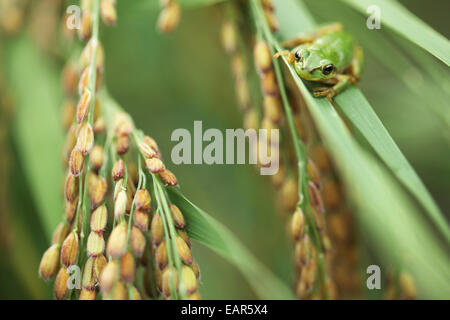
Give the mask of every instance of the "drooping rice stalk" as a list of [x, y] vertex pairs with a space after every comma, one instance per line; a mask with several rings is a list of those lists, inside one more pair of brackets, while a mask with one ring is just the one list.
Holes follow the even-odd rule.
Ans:
[[[156, 142], [136, 129], [130, 116], [121, 110], [107, 94], [97, 94], [102, 86], [101, 75], [104, 69], [104, 54], [99, 37], [100, 12], [104, 22], [109, 25], [115, 24], [116, 16], [113, 1], [82, 1], [82, 22], [79, 37], [88, 41], [78, 60], [69, 60], [63, 72], [63, 83], [67, 99], [63, 109], [63, 125], [68, 131], [64, 154], [67, 171], [65, 186], [65, 197], [66, 207], [64, 219], [55, 231], [51, 247], [45, 253], [40, 264], [40, 274], [46, 281], [57, 274], [54, 291], [56, 299], [75, 298], [90, 300], [96, 299], [100, 292], [102, 299], [141, 299], [143, 294], [137, 285], [142, 280], [137, 278], [137, 268], [145, 268], [144, 287], [149, 288], [146, 293], [153, 298], [163, 297], [173, 299], [201, 299], [198, 290], [199, 269], [190, 252], [191, 243], [184, 229], [186, 224], [182, 213], [169, 199], [165, 190], [166, 186], [174, 186], [178, 183], [175, 175], [166, 168]], [[67, 284], [74, 266], [81, 269], [82, 279], [80, 287], [69, 288]], [[113, 191], [113, 206], [108, 210], [108, 194]], [[108, 212], [114, 212], [112, 227], [107, 225], [111, 222]], [[78, 92], [79, 98], [78, 103], [73, 103]]]

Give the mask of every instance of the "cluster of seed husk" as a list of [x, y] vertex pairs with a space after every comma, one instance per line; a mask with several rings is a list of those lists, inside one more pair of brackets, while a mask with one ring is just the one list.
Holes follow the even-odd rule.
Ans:
[[386, 289], [384, 294], [384, 298], [388, 300], [399, 300], [397, 299], [406, 300], [413, 300], [417, 299], [417, 290], [414, 279], [408, 271], [403, 269], [403, 270], [395, 272], [395, 270], [391, 268], [388, 273], [387, 278], [386, 285]]
[[[79, 192], [84, 182], [83, 173], [85, 166], [85, 160], [93, 148], [94, 142], [94, 130], [88, 120], [88, 116], [91, 108], [93, 94], [88, 87], [91, 79], [89, 65], [92, 58], [92, 39], [83, 51], [78, 63], [72, 61], [67, 64], [63, 71], [63, 85], [67, 98], [63, 108], [63, 124], [67, 131], [67, 136], [64, 151], [64, 159], [67, 169], [67, 173], [64, 186], [65, 206], [64, 221], [59, 224], [53, 236], [52, 245], [43, 256], [40, 267], [40, 274], [45, 279], [49, 279], [58, 271], [55, 283], [54, 291], [56, 299], [63, 299], [67, 296], [68, 290], [67, 284], [68, 274], [67, 268], [77, 263], [80, 247], [79, 243], [82, 228], [81, 223], [84, 212], [80, 202], [83, 195]], [[103, 60], [100, 49], [100, 58], [97, 54], [97, 73], [99, 81], [103, 66]], [[82, 6], [85, 11], [91, 11], [85, 1]], [[59, 268], [59, 261], [55, 258], [60, 250], [60, 256], [61, 268]], [[77, 92], [78, 88], [79, 99], [78, 104], [74, 103]], [[97, 101], [94, 109], [100, 109]], [[103, 197], [106, 193], [106, 189], [102, 191]], [[104, 182], [104, 188], [106, 188], [106, 182]]]
[[104, 254], [105, 246], [104, 232], [106, 228], [108, 220], [108, 211], [106, 203], [107, 187], [107, 179], [98, 171], [103, 168], [104, 160], [104, 151], [102, 145], [96, 144], [93, 148], [90, 155], [90, 170], [88, 178], [88, 192], [91, 200], [90, 225], [90, 233], [87, 239], [86, 247], [86, 251], [88, 258], [84, 265], [82, 280], [82, 289], [79, 296], [80, 300], [95, 300], [97, 295], [100, 275], [107, 262], [106, 258]]
[[116, 0], [101, 0], [100, 7], [100, 11], [103, 23], [109, 26], [111, 26], [115, 25], [117, 21]]
[[221, 32], [221, 39], [222, 45], [228, 55], [230, 56], [233, 76], [235, 83], [236, 97], [243, 116], [244, 129], [257, 129], [259, 126], [259, 117], [257, 111], [252, 105], [250, 90], [248, 80], [248, 76], [249, 68], [242, 49], [239, 44], [239, 34], [237, 31], [237, 27], [234, 19], [228, 18], [222, 23]]
[[[297, 277], [295, 290], [298, 297], [302, 299], [325, 298], [335, 299], [337, 295], [334, 283], [329, 275], [329, 253], [331, 246], [327, 233], [324, 207], [320, 189], [321, 188], [320, 179], [317, 167], [312, 160], [308, 159], [307, 166], [307, 196], [309, 200], [309, 206], [303, 209], [299, 205], [290, 218], [289, 230], [294, 243], [294, 258], [297, 271]], [[324, 270], [326, 279], [320, 278], [318, 275], [319, 270], [318, 265], [318, 253], [323, 256]], [[320, 249], [314, 239], [313, 228], [317, 230], [321, 244]], [[312, 222], [308, 226], [304, 210], [308, 210], [312, 217]], [[320, 280], [318, 290], [314, 290], [315, 283]]]
[[[147, 283], [152, 279], [156, 285], [157, 293], [161, 294], [167, 299], [171, 299], [170, 282], [174, 283], [176, 292], [182, 291], [181, 297], [189, 299], [197, 300], [201, 298], [198, 292], [198, 280], [200, 275], [198, 266], [194, 260], [191, 251], [191, 242], [185, 230], [186, 223], [183, 215], [179, 208], [166, 199], [169, 206], [170, 214], [161, 218], [164, 213], [158, 209], [151, 219], [150, 230], [152, 248], [148, 253], [152, 254], [152, 260], [153, 264], [151, 268], [146, 268], [144, 277]], [[174, 186], [178, 184], [175, 175], [166, 168], [162, 160], [158, 146], [154, 139], [148, 136], [144, 136], [138, 143], [140, 153], [144, 159], [146, 168], [149, 174], [158, 176], [162, 183], [166, 186]], [[171, 236], [165, 232], [169, 229], [168, 223], [172, 224], [176, 231], [175, 241], [176, 245], [176, 250], [172, 252], [168, 250], [169, 246], [168, 241], [172, 241]], [[179, 274], [174, 266], [169, 266], [169, 260], [173, 260], [178, 257], [182, 263], [181, 271]], [[147, 230], [147, 223], [140, 223], [139, 213], [135, 211], [135, 222], [139, 228]], [[151, 289], [147, 287], [147, 294], [152, 295]], [[157, 207], [162, 208], [163, 204], [158, 203]], [[149, 259], [147, 258], [144, 263], [147, 264]], [[172, 255], [171, 259], [169, 259], [169, 255]]]
[[276, 17], [274, 13], [275, 7], [272, 0], [260, 0], [267, 23], [272, 32], [277, 32], [279, 25], [278, 19]]
[[177, 0], [160, 0], [161, 12], [160, 12], [157, 24], [159, 30], [164, 33], [169, 33], [175, 30], [178, 26], [180, 21], [181, 15], [181, 9], [179, 4]]
[[[326, 231], [325, 208], [323, 204], [319, 170], [313, 161], [306, 154], [306, 159], [296, 159], [299, 155], [293, 153], [294, 148], [293, 143], [298, 143], [293, 136], [291, 140], [283, 139], [277, 144], [269, 141], [271, 150], [279, 154], [280, 163], [278, 172], [272, 176], [272, 182], [278, 191], [278, 205], [281, 212], [292, 213], [289, 222], [289, 231], [295, 245], [294, 257], [297, 274], [295, 290], [299, 298], [305, 299], [314, 298], [336, 298], [334, 284], [329, 276], [328, 255], [330, 248], [330, 242]], [[281, 129], [283, 118], [281, 93], [273, 63], [272, 53], [266, 41], [259, 39], [254, 46], [254, 58], [257, 71], [260, 76], [264, 102], [264, 115], [261, 127], [268, 130]], [[299, 109], [294, 101], [289, 101], [293, 111], [295, 124], [298, 136], [302, 141], [306, 152], [307, 142], [299, 116]], [[268, 1], [262, 1], [262, 6], [266, 16], [268, 26], [271, 28], [272, 32], [276, 31], [275, 24], [268, 14], [273, 12], [273, 5]], [[304, 161], [305, 172], [298, 172], [298, 161]], [[299, 194], [299, 183], [302, 184], [302, 195]], [[288, 96], [289, 100], [296, 98]]]
[[[293, 93], [298, 91], [288, 90], [287, 94], [293, 113], [295, 126], [298, 135], [305, 147], [306, 163], [306, 171], [303, 178], [306, 186], [303, 191], [305, 205], [300, 207], [298, 205], [293, 209], [289, 224], [290, 234], [295, 244], [294, 257], [297, 271], [296, 292], [298, 297], [303, 299], [328, 298], [333, 299], [337, 298], [337, 293], [331, 272], [330, 258], [331, 248], [331, 242], [328, 233], [326, 209], [324, 199], [321, 167], [317, 163], [310, 150], [315, 141], [314, 136], [311, 132], [315, 130], [312, 120], [308, 117], [302, 97]], [[289, 180], [290, 186], [283, 185], [285, 201], [293, 198], [293, 188], [297, 193], [297, 184]], [[319, 253], [323, 259], [323, 274], [319, 278], [317, 266]], [[288, 161], [290, 166], [297, 166], [295, 158]], [[312, 262], [316, 266], [314, 272], [308, 272]], [[314, 285], [313, 276], [318, 283], [318, 290], [313, 290]], [[317, 231], [318, 239], [314, 236], [313, 229]], [[310, 258], [305, 260], [304, 252]], [[291, 83], [287, 83], [288, 88]]]
[[[235, 82], [237, 100], [243, 114], [244, 124], [245, 129], [254, 128], [252, 129], [262, 128], [267, 130], [267, 149], [271, 152], [278, 152], [280, 161], [278, 172], [271, 176], [274, 187], [279, 190], [279, 203], [282, 212], [290, 212], [295, 209], [298, 199], [298, 192], [296, 179], [293, 175], [287, 177], [285, 168], [279, 151], [281, 144], [270, 141], [270, 130], [279, 128], [283, 120], [283, 113], [279, 90], [273, 66], [271, 53], [267, 43], [261, 40], [257, 41], [254, 46], [253, 55], [256, 70], [260, 76], [263, 95], [263, 118], [260, 123], [259, 115], [256, 109], [252, 104], [251, 100], [250, 87], [248, 81], [248, 67], [238, 41], [239, 37], [234, 19], [227, 18], [222, 25], [221, 36], [222, 44], [226, 52], [231, 56], [232, 62], [232, 70]], [[256, 152], [256, 159], [258, 159], [258, 145], [252, 152]], [[270, 12], [273, 12], [273, 6], [270, 6]], [[259, 161], [259, 165], [265, 165]], [[264, 3], [269, 6], [269, 2]], [[279, 143], [283, 144], [283, 140]]]
[[[58, 25], [60, 21], [60, 13], [64, 4], [60, 1], [47, 0], [35, 1], [28, 1], [27, 8], [27, 28], [31, 38], [40, 49], [47, 53], [54, 53], [56, 50], [56, 44], [58, 40]], [[17, 3], [21, 1], [14, 1]]]
[[23, 25], [25, 14], [25, 10], [28, 0], [0, 0], [0, 29], [7, 34], [15, 34], [20, 30]]
[[161, 154], [159, 150], [158, 146], [156, 142], [152, 137], [148, 136], [144, 136], [144, 138], [140, 141], [138, 146], [140, 153], [143, 157], [145, 161], [146, 168], [150, 174], [158, 175], [161, 180], [165, 186], [174, 186], [178, 185], [178, 181], [175, 175], [168, 169], [167, 169], [162, 160]]
[[[154, 265], [153, 246], [151, 245], [150, 226], [150, 222], [153, 216], [153, 211], [150, 193], [146, 189], [142, 188], [135, 194], [135, 205], [133, 213], [133, 217], [134, 225], [131, 232], [131, 246], [135, 247], [136, 238], [143, 239], [146, 243], [146, 250], [141, 246], [142, 250], [134, 249], [135, 251], [139, 251], [141, 258], [138, 262], [144, 267], [144, 273], [143, 277], [144, 283], [144, 288], [149, 298], [159, 298], [155, 293], [156, 288], [155, 284], [156, 280], [153, 276]], [[167, 185], [175, 185], [178, 183], [175, 175], [165, 168], [165, 166], [161, 159], [161, 154], [158, 146], [155, 140], [148, 136], [144, 136], [142, 140], [137, 143], [138, 151], [145, 161], [145, 166], [150, 174], [160, 175], [161, 179], [165, 179]]]
[[[92, 34], [93, 15], [92, 10], [93, 0], [81, 0], [81, 15], [80, 28], [78, 29], [78, 33], [81, 40], [86, 40], [90, 38]], [[116, 0], [101, 0], [100, 5], [100, 12], [102, 20], [104, 24], [110, 26], [115, 25], [117, 21]]]
[[[88, 185], [88, 194], [90, 198], [90, 233], [87, 239], [86, 246], [86, 251], [88, 258], [84, 265], [82, 277], [82, 289], [79, 296], [80, 300], [92, 300], [96, 299], [101, 273], [107, 262], [105, 255], [105, 245], [104, 232], [106, 228], [108, 220], [108, 210], [105, 202], [108, 189], [107, 178], [103, 173], [99, 173], [105, 163], [105, 150], [101, 144], [95, 144], [91, 149], [89, 166], [90, 170], [87, 181]], [[96, 55], [95, 60], [96, 80], [95, 89], [99, 87], [104, 66], [104, 54], [103, 47], [95, 39], [91, 39], [84, 48], [80, 60], [80, 65], [82, 69], [80, 84], [78, 90], [80, 91], [81, 99], [77, 107], [76, 118], [77, 122], [84, 121], [88, 118], [90, 111], [85, 112], [83, 101], [87, 95], [83, 92], [83, 86], [87, 86], [90, 80], [90, 67], [93, 57], [94, 47], [96, 44]], [[108, 25], [115, 25], [117, 16], [115, 9], [115, 1], [106, 0], [102, 0], [100, 4], [100, 12], [104, 23]], [[94, 104], [93, 117], [94, 131], [96, 135], [104, 133], [106, 124], [101, 112], [101, 104], [100, 99], [96, 97]], [[86, 3], [86, 10], [92, 7], [92, 3]], [[91, 17], [92, 13], [87, 12], [82, 16]]]
[[[152, 246], [146, 250], [150, 237], [150, 220], [155, 222], [155, 217], [159, 217], [159, 213], [153, 214], [151, 196], [150, 192], [144, 186], [140, 185], [140, 179], [133, 174], [130, 158], [126, 161], [125, 156], [129, 148], [130, 136], [135, 134], [132, 122], [127, 114], [120, 112], [114, 117], [115, 148], [118, 158], [115, 162], [112, 169], [112, 178], [115, 182], [114, 199], [114, 214], [115, 226], [109, 238], [106, 251], [110, 260], [105, 268], [105, 272], [101, 275], [100, 284], [104, 299], [140, 299], [142, 295], [133, 284], [136, 279], [136, 271], [139, 266], [144, 267], [144, 282], [146, 291], [149, 297], [156, 298], [151, 289], [152, 284], [158, 284], [158, 279], [162, 279], [162, 273], [160, 269], [152, 267], [157, 265], [155, 256], [156, 248]], [[145, 167], [150, 175], [157, 176], [165, 186], [175, 186], [178, 182], [174, 174], [167, 169], [162, 160], [158, 145], [155, 140], [145, 135], [142, 139], [134, 139], [139, 155], [144, 159]], [[180, 215], [176, 215], [177, 222], [184, 227], [184, 218]], [[180, 235], [187, 237], [184, 231], [180, 231]], [[159, 258], [164, 251], [160, 250]], [[166, 237], [163, 229], [162, 236]], [[177, 239], [177, 244], [182, 242]]]
[[263, 116], [260, 127], [266, 130], [267, 134], [267, 148], [271, 154], [278, 153], [279, 168], [278, 172], [270, 177], [275, 188], [280, 189], [280, 197], [284, 198], [279, 201], [282, 211], [292, 211], [298, 201], [296, 189], [291, 190], [295, 192], [292, 198], [287, 199], [289, 189], [293, 184], [288, 181], [285, 187], [286, 171], [283, 162], [285, 162], [280, 151], [283, 141], [271, 141], [271, 130], [279, 130], [283, 120], [282, 102], [280, 97], [280, 93], [273, 65], [272, 56], [269, 46], [266, 41], [260, 39], [254, 44], [253, 55], [256, 69], [260, 78], [260, 82], [263, 95]]
[[[259, 127], [265, 129], [267, 133], [267, 150], [272, 153], [278, 153], [280, 161], [278, 172], [271, 177], [273, 184], [277, 190], [279, 208], [282, 213], [289, 213], [294, 212], [290, 220], [291, 226], [291, 233], [295, 243], [295, 259], [298, 272], [298, 279], [296, 283], [296, 290], [300, 298], [324, 297], [326, 291], [332, 291], [332, 285], [331, 281], [322, 280], [321, 287], [328, 286], [327, 290], [313, 290], [318, 279], [318, 254], [322, 256], [329, 247], [329, 242], [325, 230], [324, 207], [320, 190], [320, 183], [317, 169], [313, 161], [309, 159], [307, 166], [308, 170], [304, 178], [308, 181], [306, 193], [312, 205], [306, 209], [312, 212], [313, 220], [309, 229], [316, 228], [323, 239], [318, 240], [322, 242], [324, 238], [326, 245], [319, 246], [323, 252], [317, 252], [317, 240], [311, 239], [312, 231], [305, 227], [307, 223], [299, 206], [299, 197], [297, 162], [290, 151], [290, 145], [283, 139], [279, 141], [270, 141], [271, 130], [279, 130], [283, 123], [283, 117], [282, 102], [277, 78], [274, 68], [272, 54], [269, 46], [266, 41], [258, 38], [253, 49], [253, 56], [256, 70], [260, 77], [263, 99], [263, 117], [261, 124], [250, 126], [255, 128]], [[253, 123], [259, 120], [250, 108], [250, 94], [246, 76], [247, 71], [237, 50], [237, 32], [233, 21], [227, 20], [222, 27], [222, 42], [225, 49], [233, 57], [233, 72], [236, 83], [238, 101], [244, 111], [244, 123], [250, 123], [245, 119], [252, 119]], [[278, 28], [273, 12], [274, 8], [270, 1], [262, 1], [263, 8], [269, 25], [274, 32]], [[280, 148], [287, 149], [281, 158]], [[287, 158], [283, 159], [286, 153]], [[260, 161], [259, 165], [263, 165]]]
[[[103, 70], [104, 58], [103, 48], [96, 38], [90, 38], [78, 61], [70, 60], [64, 68], [62, 77], [66, 98], [63, 109], [62, 123], [68, 134], [64, 150], [64, 160], [68, 173], [64, 184], [65, 210], [64, 219], [55, 231], [51, 247], [44, 253], [39, 270], [42, 277], [47, 280], [56, 275], [55, 290], [56, 299], [65, 299], [68, 295], [69, 267], [78, 264], [83, 264], [82, 279], [82, 287], [79, 293], [79, 299], [92, 300], [97, 297], [99, 287], [104, 299], [141, 299], [141, 294], [135, 286], [137, 267], [154, 264], [154, 257], [151, 250], [146, 250], [147, 242], [151, 240], [149, 223], [152, 219], [151, 196], [145, 185], [141, 185], [141, 169], [131, 160], [136, 153], [129, 154], [130, 141], [137, 136], [132, 120], [128, 114], [115, 110], [108, 136], [105, 136], [107, 124], [102, 114], [100, 101], [95, 94], [99, 87]], [[182, 280], [180, 286], [187, 295], [182, 296], [199, 300], [198, 287], [198, 267], [193, 260], [190, 251], [190, 242], [184, 229], [184, 216], [171, 205], [174, 212], [169, 221], [177, 228], [177, 243], [179, 250], [175, 253], [183, 262], [183, 266], [179, 274]], [[135, 141], [137, 153], [144, 158], [146, 168], [150, 174], [159, 179], [166, 186], [176, 186], [178, 182], [174, 174], [165, 167], [156, 141], [148, 136]], [[88, 40], [93, 33], [93, 1], [82, 1], [82, 27], [79, 33], [81, 40]], [[100, 5], [100, 13], [105, 24], [112, 25], [116, 22], [115, 0], [101, 0]], [[108, 221], [108, 211], [106, 201], [108, 189], [114, 189], [114, 222], [105, 247], [104, 235]], [[115, 188], [108, 188], [107, 163], [109, 159], [105, 156], [111, 151], [113, 155], [111, 173]], [[89, 221], [90, 231], [86, 240], [84, 237], [84, 225]], [[64, 22], [64, 36], [72, 37], [75, 33], [67, 31]], [[96, 79], [95, 88], [91, 88], [94, 75]], [[160, 280], [164, 273], [159, 270]], [[89, 198], [90, 208], [88, 205], [85, 198]], [[86, 251], [86, 257], [79, 254]], [[164, 293], [163, 286], [163, 280], [160, 288]], [[94, 69], [95, 75], [91, 74]]]
[[[91, 232], [87, 239], [87, 252], [88, 258], [84, 267], [82, 289], [80, 293], [80, 299], [95, 299], [99, 274], [106, 263], [106, 259], [103, 254], [104, 248], [103, 232], [106, 226], [107, 218], [107, 210], [104, 203], [107, 190], [106, 178], [96, 175], [103, 164], [103, 148], [99, 145], [94, 145], [94, 134], [105, 132], [105, 123], [101, 113], [100, 101], [92, 98], [100, 86], [104, 63], [104, 55], [102, 46], [97, 40], [92, 38], [85, 46], [78, 60], [69, 60], [62, 72], [62, 85], [64, 89], [66, 99], [62, 109], [62, 123], [67, 132], [63, 155], [63, 159], [67, 170], [64, 188], [65, 211], [63, 220], [57, 227], [54, 233], [51, 246], [43, 255], [39, 270], [41, 276], [47, 280], [57, 274], [54, 287], [54, 294], [57, 299], [65, 299], [69, 292], [67, 282], [69, 277], [68, 268], [78, 263], [82, 238], [82, 223], [86, 209], [83, 203], [83, 185], [88, 183], [88, 194], [90, 198], [92, 215], [91, 224]], [[82, 1], [82, 20], [79, 32], [80, 38], [85, 41], [91, 36], [92, 20], [92, 1]], [[96, 62], [95, 66], [96, 78], [95, 88], [89, 88], [93, 75], [91, 73], [91, 64], [94, 57]], [[86, 162], [90, 154], [89, 165], [91, 171], [88, 180], [84, 174], [88, 166]], [[67, 36], [73, 36], [73, 33], [63, 32]], [[64, 30], [67, 25], [63, 22]], [[96, 57], [92, 55], [96, 50]]]
[[[44, 253], [39, 266], [39, 274], [44, 280], [48, 280], [55, 276], [59, 272], [61, 265], [60, 259], [61, 251], [61, 245], [66, 238], [73, 227], [75, 214], [77, 210], [78, 202], [78, 179], [72, 176], [69, 169], [68, 172], [64, 189], [65, 208], [65, 212], [63, 220], [56, 228], [52, 237], [52, 244]], [[76, 106], [74, 99], [76, 92], [77, 84], [79, 75], [73, 63], [65, 67], [62, 74], [62, 81], [66, 96], [66, 101], [63, 108], [62, 117], [63, 126], [67, 131], [67, 136], [64, 151], [64, 161], [66, 169], [68, 169], [70, 155], [76, 143], [76, 138], [75, 133], [76, 129], [73, 122]], [[58, 293], [57, 297], [64, 297], [68, 293], [63, 291], [67, 288], [58, 289]], [[65, 276], [62, 270], [59, 279]], [[78, 238], [78, 235], [72, 235], [72, 239]]]
[[[354, 226], [353, 214], [346, 200], [344, 192], [335, 169], [326, 149], [321, 142], [316, 129], [301, 97], [291, 94], [290, 98], [294, 113], [294, 119], [299, 136], [307, 147], [307, 153], [310, 157], [307, 166], [308, 174], [312, 182], [316, 181], [316, 186], [320, 193], [322, 200], [315, 202], [325, 209], [326, 215], [323, 221], [323, 215], [317, 215], [319, 211], [313, 211], [317, 227], [320, 234], [324, 253], [325, 265], [328, 277], [328, 292], [330, 298], [340, 297], [345, 298], [353, 298], [358, 296], [360, 289], [361, 278], [359, 270], [359, 254]], [[388, 285], [387, 296], [391, 298], [399, 298], [414, 297], [415, 293], [414, 281], [407, 273], [403, 281], [403, 289], [400, 289], [400, 282], [390, 281], [388, 277]], [[291, 224], [291, 234], [295, 237], [295, 226], [298, 220], [299, 214], [294, 211]], [[310, 182], [308, 185], [310, 197], [316, 193]], [[297, 286], [297, 291], [304, 288]], [[401, 294], [402, 290], [407, 293]], [[323, 229], [320, 224], [325, 225]]]
[[92, 4], [93, 0], [81, 0], [81, 15], [80, 28], [78, 29], [78, 33], [81, 40], [86, 40], [90, 38], [92, 33], [93, 16], [92, 15]]
[[87, 252], [88, 258], [84, 266], [82, 278], [82, 289], [79, 298], [81, 300], [95, 300], [97, 295], [97, 290], [101, 273], [107, 262], [104, 252], [105, 248], [105, 241], [103, 235], [107, 222], [108, 215], [106, 205], [102, 204], [91, 213], [90, 225], [91, 231], [87, 240]]
[[299, 136], [307, 146], [307, 152], [309, 156], [308, 167], [312, 181], [317, 180], [320, 192], [322, 196], [322, 202], [326, 212], [325, 219], [326, 231], [321, 232], [322, 244], [327, 251], [325, 257], [326, 266], [330, 277], [334, 284], [333, 289], [336, 297], [351, 298], [358, 296], [361, 280], [358, 268], [359, 254], [356, 243], [356, 237], [353, 222], [353, 214], [349, 207], [335, 169], [326, 149], [319, 138], [317, 131], [302, 98], [294, 95], [293, 91], [289, 91], [294, 114], [294, 119]]
[[335, 283], [337, 292], [340, 297], [345, 297], [349, 298], [358, 296], [361, 281], [360, 274], [358, 269], [359, 255], [354, 227], [354, 223], [353, 214], [348, 205], [344, 195], [343, 189], [337, 176], [327, 152], [323, 145], [317, 140], [310, 148], [310, 153], [315, 162], [321, 174], [321, 188], [323, 196], [323, 203], [327, 211], [326, 220], [328, 231], [325, 241], [333, 244], [333, 248], [327, 256], [331, 275]]
[[131, 225], [128, 227], [127, 213], [132, 219], [133, 209], [133, 203], [136, 208], [148, 216], [151, 205], [151, 198], [149, 192], [145, 189], [136, 190], [136, 179], [125, 158], [130, 148], [130, 135], [134, 129], [132, 122], [128, 115], [124, 113], [120, 113], [115, 116], [113, 123], [115, 151], [117, 160], [114, 162], [111, 173], [115, 185], [113, 198], [114, 202], [114, 227], [109, 237], [106, 249], [109, 261], [105, 268], [105, 272], [101, 273], [100, 283], [103, 299], [107, 299], [122, 300], [126, 299], [141, 300], [141, 294], [134, 285], [138, 260], [142, 257], [146, 244], [146, 240], [142, 231], [138, 227]]
[[[164, 233], [164, 220], [161, 216], [162, 212], [157, 212], [153, 217], [151, 224], [151, 233], [155, 265], [154, 271], [158, 291], [162, 293], [167, 299], [171, 299], [170, 282], [173, 280], [175, 284], [175, 289], [189, 300], [199, 300], [201, 298], [198, 292], [198, 280], [200, 275], [198, 266], [194, 260], [191, 251], [191, 243], [189, 237], [184, 229], [186, 224], [184, 217], [180, 209], [175, 204], [169, 204], [171, 219], [167, 219], [166, 223], [173, 223], [176, 229], [175, 241], [176, 245], [175, 252], [171, 253], [168, 249], [168, 241], [171, 241], [170, 236]], [[168, 256], [170, 254], [178, 255], [182, 262], [181, 271], [181, 286], [179, 279], [180, 275], [174, 266], [170, 266]]]

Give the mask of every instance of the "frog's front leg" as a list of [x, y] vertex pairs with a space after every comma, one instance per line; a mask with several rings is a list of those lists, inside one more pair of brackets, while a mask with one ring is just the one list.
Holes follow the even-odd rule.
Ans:
[[351, 84], [357, 84], [359, 80], [362, 71], [363, 59], [363, 52], [361, 47], [355, 44], [353, 59], [350, 66], [346, 69], [347, 74], [336, 75], [336, 77], [322, 82], [327, 84], [334, 85], [331, 87], [320, 87], [313, 89], [314, 97], [327, 97], [327, 99], [331, 101], [333, 97], [342, 91]]
[[317, 39], [319, 37], [323, 35], [332, 32], [340, 31], [344, 30], [342, 24], [338, 23], [332, 23], [334, 24], [327, 25], [320, 28], [315, 31], [308, 33], [306, 33], [292, 39], [284, 41], [280, 44], [284, 47], [289, 48], [293, 48], [300, 45], [304, 44], [311, 43]]
[[351, 84], [356, 82], [356, 78], [354, 76], [344, 74], [346, 75], [337, 75], [334, 80], [335, 84], [331, 87], [321, 87], [315, 88], [313, 89], [313, 93], [315, 97], [326, 97], [330, 102], [333, 98], [335, 96], [342, 91]]
[[295, 61], [295, 54], [288, 50], [284, 50], [277, 53], [273, 56], [273, 58], [277, 59], [282, 56], [285, 56], [287, 60], [287, 62], [291, 65], [293, 65]]

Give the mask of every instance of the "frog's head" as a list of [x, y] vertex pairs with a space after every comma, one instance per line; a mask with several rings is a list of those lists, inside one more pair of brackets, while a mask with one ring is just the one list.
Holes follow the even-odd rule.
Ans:
[[296, 71], [300, 77], [306, 80], [313, 81], [319, 81], [329, 79], [335, 77], [336, 73], [336, 67], [332, 64], [333, 63], [316, 52], [305, 48], [300, 48], [294, 51], [294, 59], [295, 57], [294, 66]]

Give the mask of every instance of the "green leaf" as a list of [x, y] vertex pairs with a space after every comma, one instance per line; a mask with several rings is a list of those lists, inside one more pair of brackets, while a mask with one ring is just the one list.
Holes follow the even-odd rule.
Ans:
[[416, 16], [409, 11], [399, 3], [395, 1], [383, 0], [374, 1], [372, 0], [340, 0], [366, 14], [367, 7], [373, 5], [377, 5], [381, 10], [381, 19], [382, 23], [388, 26], [393, 30], [402, 36], [431, 53], [450, 67], [450, 42], [442, 35], [437, 32]]
[[63, 215], [61, 198], [63, 177], [61, 154], [64, 136], [58, 110], [58, 105], [61, 101], [61, 97], [58, 73], [41, 54], [27, 37], [21, 37], [7, 46], [5, 55], [8, 79], [16, 99], [16, 107], [14, 115], [13, 136], [29, 185], [48, 239]]
[[[450, 229], [448, 224], [441, 212], [417, 174], [402, 153], [360, 90], [354, 87], [345, 90], [335, 98], [335, 101], [352, 124], [362, 135], [399, 180], [416, 198], [427, 211], [430, 217], [449, 242], [450, 240]], [[302, 12], [302, 16], [300, 30], [314, 30], [314, 19], [309, 15], [305, 14], [307, 10], [300, 1], [297, 7], [288, 2], [286, 6], [280, 14], [286, 14], [290, 11], [296, 9]], [[281, 29], [280, 34], [287, 38], [292, 36], [292, 30], [284, 31], [292, 24], [286, 23], [284, 25], [285, 29]], [[300, 32], [298, 27], [294, 29]]]
[[196, 7], [207, 6], [216, 4], [221, 2], [228, 1], [226, 0], [179, 0], [180, 5], [187, 8]]
[[449, 242], [450, 240], [450, 229], [444, 217], [421, 180], [393, 140], [372, 108], [369, 103], [360, 90], [354, 87], [350, 87], [335, 98], [335, 100], [343, 112], [374, 149], [378, 155], [392, 171], [399, 180], [417, 199], [429, 213], [430, 217]]
[[30, 227], [27, 221], [20, 220], [13, 217], [11, 224], [12, 229], [13, 227], [15, 238], [14, 247], [7, 256], [8, 263], [12, 266], [13, 270], [20, 282], [26, 289], [28, 294], [34, 299], [45, 299], [49, 297], [49, 288], [41, 278], [37, 276], [38, 274], [39, 262], [41, 257], [41, 253], [30, 235]]
[[374, 58], [380, 62], [409, 89], [409, 95], [419, 102], [418, 105], [425, 109], [433, 112], [442, 128], [444, 137], [450, 137], [450, 110], [447, 106], [448, 95], [450, 91], [450, 74], [447, 67], [441, 64], [438, 60], [407, 40], [395, 34], [392, 42], [392, 33], [385, 29], [377, 30], [370, 30], [366, 28], [360, 28], [366, 18], [353, 8], [333, 0], [322, 0], [320, 1], [308, 1], [307, 5], [315, 16], [319, 16], [322, 21], [334, 21], [340, 18], [344, 24], [347, 31], [352, 33], [364, 49], [366, 57], [370, 52]]
[[[362, 234], [375, 248], [379, 256], [389, 263], [393, 263], [399, 267], [404, 267], [412, 272], [418, 284], [419, 292], [425, 297], [441, 298], [450, 295], [450, 261], [447, 253], [429, 226], [408, 196], [379, 162], [364, 150], [349, 132], [336, 110], [326, 99], [315, 99], [292, 67], [288, 65], [289, 71], [303, 95], [321, 136], [336, 164], [350, 198], [357, 212], [356, 218], [364, 230]], [[313, 19], [309, 16], [306, 9], [301, 2], [294, 0], [278, 1], [279, 15], [283, 17], [284, 28], [279, 31], [284, 38], [292, 36], [292, 30], [299, 32], [314, 29]], [[362, 95], [355, 87], [338, 99], [341, 106], [359, 126], [364, 122], [377, 120], [368, 104], [362, 110], [363, 114], [353, 111], [356, 106], [361, 107]], [[381, 129], [381, 123], [370, 125], [365, 135], [372, 140], [373, 146], [389, 162], [393, 161], [390, 155], [385, 154], [388, 149], [390, 153], [397, 149], [385, 131]], [[395, 153], [395, 166], [391, 168], [398, 176], [405, 180], [405, 171], [409, 186], [412, 173], [401, 160], [402, 166], [398, 167], [398, 162], [402, 158], [399, 151]], [[383, 142], [377, 140], [382, 138]]]
[[252, 255], [228, 229], [185, 198], [177, 188], [167, 188], [170, 198], [182, 211], [187, 221], [187, 230], [190, 236], [208, 247], [237, 267], [245, 277], [257, 295], [262, 299], [295, 299], [291, 289], [280, 280], [266, 267]]
[[[209, 6], [213, 5], [226, 1], [231, 1], [229, 0], [178, 0], [179, 3], [182, 9], [188, 9]], [[143, 8], [150, 8], [153, 10], [160, 10], [161, 7], [158, 1], [146, 0], [142, 1], [136, 5], [136, 7]]]

